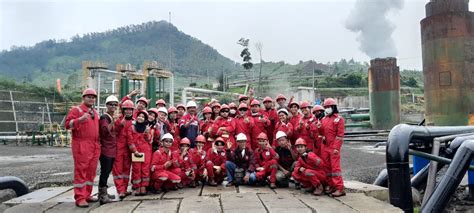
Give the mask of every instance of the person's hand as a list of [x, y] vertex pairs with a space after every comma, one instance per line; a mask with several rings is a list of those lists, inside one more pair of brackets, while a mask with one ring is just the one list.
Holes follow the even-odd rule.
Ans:
[[282, 171], [285, 176], [289, 173], [289, 171], [284, 169]]
[[150, 127], [148, 125], [145, 130], [145, 133], [150, 133]]
[[78, 120], [81, 122], [82, 122], [90, 118], [92, 116], [88, 113], [84, 113]]
[[216, 173], [219, 174], [220, 174], [222, 169], [221, 168], [220, 166], [214, 166], [215, 170], [216, 168]]
[[165, 167], [166, 168], [167, 168], [171, 166], [172, 165], [172, 161], [167, 161], [167, 163], [166, 161], [164, 165]]
[[137, 89], [132, 91], [131, 91], [129, 95], [131, 97], [132, 97], [139, 94], [139, 90]]
[[246, 116], [245, 115], [244, 121], [245, 123], [249, 123], [250, 121], [248, 117]]
[[249, 177], [250, 179], [249, 174], [246, 174], [243, 178], [244, 182], [247, 183], [249, 182]]
[[269, 149], [271, 149], [272, 148], [268, 140], [266, 143], [266, 147]]
[[233, 145], [231, 141], [227, 141], [227, 148], [230, 149], [231, 149]]
[[286, 148], [289, 150], [291, 150], [291, 146], [292, 146], [290, 142], [287, 142], [286, 144]]
[[304, 172], [306, 169], [303, 167], [302, 166], [299, 170], [300, 172]]
[[207, 177], [208, 173], [207, 169], [204, 169], [203, 173], [202, 174], [203, 177]]
[[114, 114], [112, 118], [113, 118], [114, 121], [118, 119], [119, 117], [119, 115], [118, 114]]
[[183, 158], [188, 152], [188, 148], [184, 148], [184, 149], [181, 154], [181, 158]]
[[143, 157], [143, 154], [138, 152], [135, 152], [134, 155], [135, 157], [139, 158]]
[[256, 169], [257, 171], [261, 171], [265, 169], [262, 167], [257, 167]]
[[200, 152], [201, 152], [203, 147], [201, 146], [195, 146], [197, 147], [197, 151]]
[[334, 148], [333, 153], [335, 155], [339, 154], [339, 152], [336, 148], [335, 150]]

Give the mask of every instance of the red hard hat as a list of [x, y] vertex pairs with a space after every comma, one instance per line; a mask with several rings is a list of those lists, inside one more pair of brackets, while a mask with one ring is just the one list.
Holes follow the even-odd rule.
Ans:
[[299, 145], [303, 145], [307, 146], [307, 144], [305, 140], [301, 138], [298, 138], [295, 143], [295, 146]]
[[87, 95], [92, 95], [97, 97], [97, 94], [95, 90], [91, 88], [88, 88], [84, 90], [82, 94], [82, 98], [83, 97]]
[[255, 99], [251, 102], [251, 106], [258, 105], [260, 106], [260, 102], [258, 100]]
[[263, 139], [268, 140], [267, 134], [263, 132], [261, 132], [257, 137], [257, 139]]
[[221, 137], [219, 137], [215, 139], [214, 144], [217, 144], [219, 142], [223, 143], [225, 145], [224, 139]]
[[292, 105], [295, 105], [299, 108], [300, 107], [298, 103], [294, 101], [292, 102], [291, 102], [289, 106], [290, 106], [291, 109]]
[[127, 100], [123, 102], [121, 106], [122, 109], [134, 109], [135, 107], [132, 101], [131, 100]]
[[315, 105], [312, 109], [312, 113], [313, 113], [319, 110], [324, 110], [324, 108], [320, 105]]
[[148, 116], [149, 116], [147, 111], [143, 110], [139, 110], [137, 113], [137, 118], [139, 114], [143, 113], [145, 116], [145, 120], [148, 120]]
[[224, 110], [225, 109], [229, 110], [229, 106], [227, 104], [223, 104], [220, 109], [220, 111]]
[[336, 101], [332, 98], [326, 98], [324, 101], [323, 106], [325, 107], [333, 105], [337, 105]]
[[185, 106], [182, 104], [178, 104], [176, 108], [179, 109], [180, 108], [184, 108], [182, 109], [186, 110]]
[[140, 101], [145, 102], [146, 106], [148, 106], [149, 102], [149, 100], [144, 97], [140, 97], [136, 102], [137, 103]]
[[263, 103], [268, 102], [273, 102], [272, 98], [267, 96], [267, 98], [266, 96], [263, 100]]
[[147, 110], [149, 111], [147, 112], [151, 112], [155, 113], [155, 117], [158, 116], [158, 109], [156, 108], [151, 108]]
[[191, 144], [189, 139], [185, 137], [186, 138], [182, 138], [180, 142], [180, 145], [186, 144], [189, 145]]
[[177, 112], [177, 109], [174, 107], [172, 106], [168, 108], [168, 114], [170, 114], [174, 112]]
[[166, 102], [162, 99], [160, 99], [156, 101], [156, 105], [160, 104], [164, 104], [162, 105], [166, 106]]
[[248, 96], [244, 95], [239, 95], [239, 101], [241, 101], [243, 99], [248, 99]]
[[279, 100], [282, 99], [286, 100], [286, 98], [283, 94], [279, 94], [276, 99], [277, 102]]
[[240, 104], [238, 109], [240, 109], [244, 108], [248, 109], [248, 107], [246, 103], [242, 103]]
[[198, 135], [195, 140], [195, 142], [207, 143], [206, 142], [206, 140], [205, 136], [201, 135]]
[[232, 102], [232, 103], [229, 104], [229, 108], [237, 108], [236, 104]]
[[202, 114], [208, 113], [212, 113], [212, 109], [209, 107], [204, 107], [203, 112], [202, 110]]
[[216, 103], [213, 104], [211, 108], [217, 107], [221, 108], [221, 105], [220, 104], [216, 102]]
[[310, 105], [307, 101], [303, 101], [302, 103], [301, 101], [300, 108], [305, 108], [310, 106]]

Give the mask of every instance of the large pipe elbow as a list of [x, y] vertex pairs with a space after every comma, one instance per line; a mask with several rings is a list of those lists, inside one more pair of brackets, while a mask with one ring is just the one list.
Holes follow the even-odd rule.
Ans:
[[0, 190], [7, 189], [11, 189], [15, 191], [17, 197], [21, 196], [25, 194], [29, 193], [29, 189], [24, 181], [19, 178], [12, 176], [7, 176], [3, 177], [0, 177]]

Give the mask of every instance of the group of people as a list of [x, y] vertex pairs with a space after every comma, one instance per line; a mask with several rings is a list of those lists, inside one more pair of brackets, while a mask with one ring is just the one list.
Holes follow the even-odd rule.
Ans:
[[[72, 131], [72, 150], [74, 162], [74, 196], [77, 207], [88, 207], [88, 203], [100, 201], [101, 204], [112, 202], [113, 196], [107, 193], [107, 180], [111, 172], [120, 200], [132, 194], [138, 196], [186, 187], [195, 187], [200, 184], [216, 186], [227, 180], [227, 187], [235, 185], [268, 185], [272, 188], [281, 187], [288, 187], [290, 181], [294, 181], [296, 189], [304, 188], [315, 195], [327, 194], [331, 196], [341, 196], [345, 195], [340, 163], [340, 153], [344, 135], [344, 120], [338, 113], [336, 100], [327, 97], [321, 105], [312, 106], [307, 102], [296, 103], [291, 97], [288, 103], [285, 95], [277, 95], [275, 102], [269, 96], [262, 99], [263, 105], [251, 94], [239, 96], [238, 103], [222, 104], [213, 99], [199, 110], [195, 101], [189, 101], [186, 105], [168, 106], [163, 99], [157, 100], [153, 109], [149, 100], [142, 97], [132, 101], [139, 92], [133, 91], [119, 101], [114, 95], [106, 98], [106, 112], [99, 116], [93, 106], [96, 101], [97, 95], [94, 89], [89, 88], [83, 91], [83, 100], [81, 104], [72, 108], [66, 118], [65, 126]], [[90, 196], [99, 160], [100, 163], [99, 198]], [[133, 192], [128, 191], [130, 182]]]

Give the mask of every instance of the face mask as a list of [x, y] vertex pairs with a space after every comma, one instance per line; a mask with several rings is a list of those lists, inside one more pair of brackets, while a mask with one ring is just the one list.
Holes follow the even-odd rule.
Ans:
[[234, 109], [230, 109], [230, 114], [236, 114], [236, 110]]
[[325, 114], [328, 115], [332, 114], [333, 112], [332, 108], [326, 108], [325, 110]]

